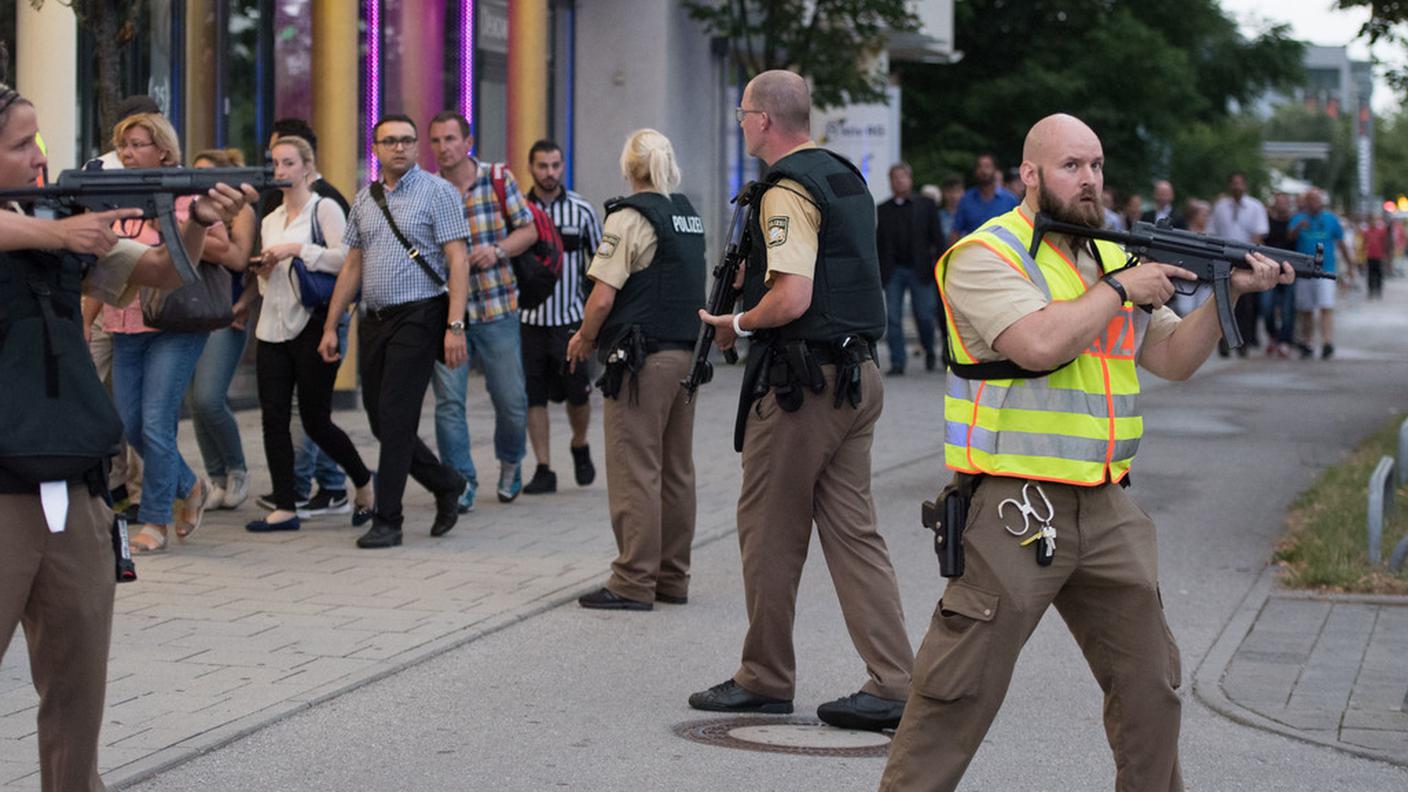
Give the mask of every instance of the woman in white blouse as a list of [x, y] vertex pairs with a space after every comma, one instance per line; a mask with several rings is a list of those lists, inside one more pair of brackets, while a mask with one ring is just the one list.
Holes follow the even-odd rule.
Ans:
[[252, 532], [296, 530], [301, 526], [295, 508], [294, 451], [290, 432], [291, 404], [296, 389], [301, 420], [306, 434], [344, 469], [356, 487], [354, 525], [368, 521], [372, 515], [373, 495], [372, 476], [348, 436], [331, 421], [331, 399], [338, 363], [324, 363], [317, 350], [327, 310], [326, 304], [307, 308], [293, 261], [297, 258], [307, 272], [337, 276], [347, 252], [341, 241], [347, 220], [337, 203], [319, 198], [309, 190], [316, 173], [313, 151], [305, 139], [282, 135], [271, 148], [276, 179], [289, 181], [282, 204], [263, 219], [261, 235], [264, 248], [250, 266], [257, 275], [263, 302], [255, 333], [258, 342], [256, 369], [266, 455], [273, 486], [274, 512], [246, 526]]

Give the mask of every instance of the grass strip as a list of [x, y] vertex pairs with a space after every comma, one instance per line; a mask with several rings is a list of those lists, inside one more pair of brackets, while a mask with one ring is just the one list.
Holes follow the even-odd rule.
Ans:
[[[1389, 573], [1387, 562], [1397, 541], [1408, 535], [1408, 486], [1396, 490], [1394, 508], [1384, 527], [1382, 563], [1375, 568], [1368, 563], [1366, 522], [1369, 478], [1382, 456], [1396, 457], [1398, 430], [1405, 416], [1399, 415], [1369, 438], [1345, 460], [1325, 470], [1311, 488], [1299, 495], [1287, 517], [1288, 532], [1278, 544], [1274, 558], [1283, 567], [1282, 583], [1288, 587], [1353, 593], [1408, 594], [1408, 565], [1398, 574]], [[1408, 464], [1408, 460], [1398, 460], [1398, 464]]]

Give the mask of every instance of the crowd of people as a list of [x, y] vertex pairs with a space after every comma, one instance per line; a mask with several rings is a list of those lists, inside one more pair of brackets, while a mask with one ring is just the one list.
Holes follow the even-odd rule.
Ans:
[[[162, 239], [153, 222], [119, 210], [50, 224], [0, 211], [6, 260], [34, 277], [0, 280], [1, 331], [44, 325], [46, 343], [4, 345], [4, 361], [27, 354], [26, 385], [61, 362], [54, 345], [86, 343], [111, 400], [85, 362], [72, 380], [95, 394], [65, 407], [97, 429], [57, 433], [66, 454], [23, 450], [41, 466], [76, 456], [84, 467], [31, 473], [0, 452], [0, 512], [10, 517], [25, 551], [0, 557], [2, 651], [23, 617], [40, 692], [39, 735], [46, 787], [102, 789], [95, 760], [113, 603], [107, 502], [133, 512], [132, 553], [158, 553], [198, 530], [207, 510], [240, 508], [249, 498], [249, 469], [227, 395], [253, 329], [264, 451], [273, 491], [253, 498], [264, 513], [245, 525], [251, 533], [294, 531], [316, 515], [349, 514], [365, 550], [403, 543], [405, 488], [411, 478], [435, 496], [429, 536], [442, 537], [475, 505], [479, 485], [467, 428], [468, 366], [480, 368], [494, 410], [498, 500], [556, 491], [546, 408], [566, 402], [575, 483], [591, 485], [589, 362], [600, 364], [609, 517], [618, 552], [605, 585], [577, 600], [583, 608], [637, 611], [687, 603], [695, 518], [694, 405], [680, 386], [703, 325], [723, 350], [750, 339], [734, 433], [743, 471], [737, 516], [748, 627], [733, 676], [688, 697], [690, 707], [713, 712], [792, 713], [797, 681], [792, 631], [800, 578], [815, 527], [852, 641], [868, 676], [859, 690], [817, 708], [826, 724], [870, 730], [897, 729], [882, 789], [953, 789], [988, 732], [1023, 644], [1050, 604], [1061, 610], [1102, 684], [1121, 788], [1178, 789], [1179, 651], [1161, 614], [1153, 523], [1124, 493], [1141, 434], [1136, 365], [1172, 381], [1192, 376], [1222, 336], [1215, 312], [1193, 294], [1182, 318], [1169, 308], [1186, 271], [1161, 262], [1129, 267], [1119, 246], [1060, 232], [1032, 247], [1035, 215], [1090, 228], [1160, 220], [1245, 241], [1323, 252], [1325, 270], [1354, 261], [1344, 228], [1312, 189], [1296, 213], [1282, 194], [1266, 210], [1235, 173], [1218, 201], [1176, 208], [1172, 184], [1156, 183], [1150, 209], [1139, 196], [1101, 202], [1104, 155], [1096, 133], [1073, 115], [1046, 116], [1026, 136], [1021, 167], [1005, 177], [993, 155], [979, 155], [970, 189], [955, 179], [916, 194], [908, 165], [890, 168], [893, 197], [877, 208], [856, 165], [812, 141], [810, 89], [799, 74], [768, 70], [747, 83], [735, 113], [748, 152], [767, 166], [748, 198], [750, 238], [736, 314], [705, 311], [705, 223], [684, 195], [672, 142], [653, 128], [631, 133], [619, 157], [626, 197], [607, 202], [604, 227], [590, 203], [562, 186], [562, 149], [547, 139], [531, 147], [528, 191], [503, 164], [477, 160], [468, 120], [448, 110], [425, 123], [435, 174], [419, 167], [421, 123], [401, 113], [381, 116], [372, 136], [380, 175], [348, 201], [318, 173], [316, 132], [301, 118], [276, 121], [266, 151], [281, 189], [262, 196], [228, 186], [179, 202], [180, 240]], [[968, 569], [947, 587], [918, 653], [910, 646], [894, 571], [871, 493], [871, 448], [885, 399], [876, 343], [888, 339], [891, 376], [905, 373], [905, 336], [898, 317], [909, 294], [928, 370], [945, 354], [944, 460], [955, 476], [940, 500], [963, 499]], [[1332, 357], [1334, 282], [1296, 282], [1289, 266], [1253, 253], [1228, 283], [1250, 341], [1263, 302], [1274, 355], [1293, 345], [1306, 357], [1317, 310], [1324, 358]], [[113, 151], [87, 168], [177, 168], [185, 161], [174, 129], [147, 97], [133, 97], [112, 132]], [[0, 85], [0, 186], [28, 186], [44, 168], [33, 106]], [[362, 403], [378, 446], [374, 467], [332, 418], [332, 394], [355, 305]], [[182, 288], [164, 246], [180, 243], [199, 266], [207, 296], [201, 321], [173, 322], [168, 297]], [[1376, 220], [1361, 234], [1371, 294], [1377, 293], [1403, 235]], [[560, 255], [563, 274], [540, 305], [525, 305], [520, 274]], [[195, 419], [204, 472], [183, 460], [176, 439], [185, 398]], [[1026, 539], [1004, 522], [1003, 502], [1029, 513], [1037, 496], [1050, 516]], [[417, 434], [423, 401], [434, 388], [436, 453]], [[238, 165], [239, 152], [211, 150], [191, 158], [193, 168]], [[17, 410], [8, 429], [27, 433], [42, 422]], [[525, 485], [522, 467], [530, 438], [538, 467]], [[102, 256], [90, 267], [53, 249]]]
[[[471, 455], [466, 409], [469, 367], [450, 360], [406, 361], [399, 334], [363, 346], [363, 396], [383, 448], [375, 476], [346, 434], [331, 419], [332, 396], [354, 303], [363, 306], [363, 335], [376, 337], [384, 306], [433, 297], [456, 283], [444, 260], [462, 254], [468, 268], [458, 296], [464, 303], [456, 339], [465, 360], [481, 369], [495, 414], [496, 495], [502, 501], [557, 491], [557, 475], [551, 464], [547, 404], [565, 402], [570, 423], [573, 478], [580, 487], [592, 484], [596, 474], [587, 437], [591, 414], [589, 367], [570, 369], [565, 363], [568, 341], [584, 317], [587, 263], [603, 237], [593, 204], [562, 185], [563, 151], [551, 140], [540, 140], [529, 152], [532, 187], [525, 192], [504, 165], [477, 161], [467, 121], [452, 112], [431, 118], [427, 132], [438, 170], [424, 196], [410, 190], [427, 176], [415, 163], [420, 149], [416, 122], [403, 116], [384, 119], [377, 145], [389, 211], [399, 228], [386, 227], [377, 201], [365, 190], [351, 203], [317, 171], [317, 134], [303, 118], [275, 121], [266, 152], [276, 178], [290, 185], [241, 210], [234, 222], [210, 228], [201, 266], [231, 285], [229, 320], [214, 329], [182, 332], [151, 327], [142, 319], [150, 300], [137, 300], [120, 309], [84, 299], [91, 354], [123, 419], [125, 447], [112, 464], [109, 485], [114, 503], [132, 519], [131, 548], [135, 554], [161, 552], [199, 527], [207, 509], [237, 509], [251, 499], [244, 447], [229, 401], [230, 386], [252, 336], [265, 456], [273, 491], [251, 498], [264, 513], [245, 527], [255, 533], [298, 530], [305, 519], [350, 514], [353, 526], [372, 525], [360, 546], [386, 547], [399, 541], [400, 493], [409, 474], [437, 494], [434, 535], [441, 535], [474, 506], [479, 480]], [[149, 97], [135, 95], [122, 102], [110, 152], [84, 166], [89, 169], [179, 167], [185, 162], [175, 131]], [[562, 277], [546, 300], [520, 310], [512, 260], [538, 244], [530, 203], [547, 215], [560, 234]], [[351, 261], [365, 268], [368, 253], [413, 269], [369, 278], [345, 305], [333, 311], [332, 285]], [[420, 399], [409, 397], [422, 368], [436, 393], [435, 436], [440, 460], [414, 437]], [[177, 450], [177, 426], [183, 403], [192, 417], [204, 472], [196, 473]], [[242, 167], [239, 149], [200, 151], [189, 160], [192, 167]], [[127, 221], [115, 228], [118, 235], [151, 245], [160, 241], [153, 221]], [[417, 240], [423, 274], [398, 241], [404, 233]], [[530, 438], [538, 466], [525, 485], [521, 467]], [[396, 190], [395, 173], [411, 177]]]
[[[1383, 212], [1337, 214], [1326, 205], [1326, 192], [1314, 186], [1296, 194], [1273, 190], [1267, 203], [1250, 194], [1245, 173], [1230, 174], [1225, 191], [1210, 201], [1192, 197], [1179, 204], [1173, 183], [1156, 179], [1148, 195], [1105, 187], [1101, 196], [1104, 229], [1127, 231], [1139, 222], [1156, 223], [1247, 243], [1307, 253], [1323, 250], [1325, 271], [1336, 274], [1336, 280], [1306, 280], [1241, 299], [1234, 311], [1245, 344], [1235, 352], [1243, 358], [1259, 347], [1272, 358], [1331, 358], [1335, 353], [1333, 316], [1337, 295], [1363, 288], [1368, 300], [1381, 299], [1384, 277], [1395, 274], [1395, 262], [1408, 254], [1408, 237], [1403, 220]], [[911, 166], [901, 161], [890, 168], [891, 197], [880, 204], [878, 243], [889, 309], [889, 376], [903, 376], [907, 365], [903, 323], [906, 293], [922, 353], [928, 370], [935, 369], [935, 325], [944, 319], [932, 281], [933, 263], [944, 250], [985, 223], [1016, 206], [1023, 199], [1023, 184], [1009, 171], [1005, 180], [994, 154], [977, 155], [969, 188], [955, 175], [916, 190]], [[1183, 317], [1210, 298], [1210, 287], [1180, 287], [1170, 306]], [[1233, 354], [1224, 342], [1218, 347], [1221, 357]]]

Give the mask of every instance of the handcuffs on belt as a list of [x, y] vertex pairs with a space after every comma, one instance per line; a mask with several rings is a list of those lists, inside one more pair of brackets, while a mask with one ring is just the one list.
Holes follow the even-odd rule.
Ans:
[[[1051, 523], [1054, 518], [1054, 508], [1039, 484], [1028, 481], [1023, 484], [1020, 501], [1015, 498], [1008, 498], [999, 502], [997, 509], [999, 518], [1003, 520], [1004, 529], [1010, 534], [1016, 537], [1028, 536], [1019, 546], [1036, 545], [1036, 562], [1042, 566], [1049, 566], [1053, 561], [1055, 550], [1056, 530]], [[1023, 524], [1020, 532], [1007, 525], [1003, 511], [1009, 504], [1019, 511], [1023, 519]], [[1034, 488], [1045, 508], [1045, 516], [1032, 504], [1029, 491]], [[1036, 530], [1032, 533], [1032, 523], [1033, 519], [1037, 524]]]

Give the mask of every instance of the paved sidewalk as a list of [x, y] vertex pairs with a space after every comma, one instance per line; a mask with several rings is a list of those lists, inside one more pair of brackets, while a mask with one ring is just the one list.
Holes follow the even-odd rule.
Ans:
[[[412, 482], [408, 487], [405, 546], [383, 551], [359, 551], [352, 542], [359, 532], [345, 515], [308, 521], [297, 534], [251, 535], [242, 526], [261, 515], [252, 495], [270, 491], [257, 410], [237, 412], [252, 478], [250, 502], [235, 511], [209, 512], [199, 532], [162, 555], [138, 558], [139, 582], [118, 586], [100, 769], [109, 785], [124, 786], [220, 746], [296, 712], [381, 678], [575, 598], [604, 582], [615, 549], [607, 512], [599, 399], [590, 437], [598, 478], [588, 489], [574, 485], [564, 410], [550, 409], [559, 493], [498, 504], [493, 487], [499, 470], [492, 451], [493, 412], [479, 376], [472, 383], [468, 415], [481, 483], [477, 508], [440, 540], [427, 536], [434, 508], [431, 496]], [[696, 547], [733, 533], [739, 474], [738, 456], [732, 451], [732, 424], [742, 368], [719, 364], [715, 382], [700, 390], [695, 437], [699, 513]], [[0, 790], [38, 789], [34, 694], [22, 637], [17, 635], [0, 668]], [[903, 410], [893, 410], [891, 442], [876, 450], [875, 469], [936, 458], [938, 429], [900, 430]], [[333, 415], [374, 467], [375, 443], [360, 409]], [[184, 458], [195, 467], [201, 461], [189, 422], [183, 422], [180, 437]], [[433, 397], [427, 395], [420, 435], [433, 443]], [[941, 398], [942, 378], [932, 374], [934, 399]], [[532, 474], [532, 451], [525, 461], [525, 478]]]
[[1408, 767], [1408, 598], [1346, 595], [1312, 595], [1280, 589], [1275, 582], [1275, 569], [1268, 567], [1214, 647], [1197, 677], [1196, 690], [1201, 699], [1219, 712], [1239, 722], [1375, 759]]

